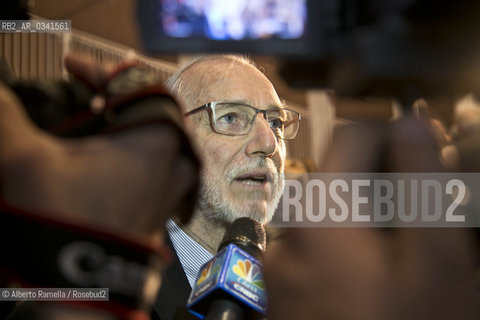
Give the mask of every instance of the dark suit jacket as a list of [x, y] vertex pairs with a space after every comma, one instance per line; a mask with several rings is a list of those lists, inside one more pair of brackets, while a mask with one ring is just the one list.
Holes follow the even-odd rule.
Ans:
[[161, 287], [156, 300], [151, 316], [152, 320], [172, 320], [178, 308], [185, 308], [191, 289], [181, 264], [171, 242], [170, 238], [167, 236], [166, 242], [174, 253], [174, 261], [163, 274], [162, 279]]

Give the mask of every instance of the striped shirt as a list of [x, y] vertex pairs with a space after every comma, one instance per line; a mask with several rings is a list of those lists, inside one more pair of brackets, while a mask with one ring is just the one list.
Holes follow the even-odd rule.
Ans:
[[166, 228], [168, 232], [174, 248], [188, 280], [189, 284], [193, 288], [197, 279], [200, 268], [207, 262], [212, 259], [214, 255], [207, 250], [189, 236], [171, 219], [169, 219], [166, 224]]

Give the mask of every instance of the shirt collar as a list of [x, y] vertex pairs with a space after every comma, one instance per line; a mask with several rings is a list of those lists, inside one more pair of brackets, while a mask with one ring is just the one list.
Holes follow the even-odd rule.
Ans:
[[206, 263], [212, 259], [214, 255], [193, 239], [186, 233], [171, 219], [166, 222], [166, 227], [174, 248], [191, 287], [193, 288], [197, 279], [200, 268]]

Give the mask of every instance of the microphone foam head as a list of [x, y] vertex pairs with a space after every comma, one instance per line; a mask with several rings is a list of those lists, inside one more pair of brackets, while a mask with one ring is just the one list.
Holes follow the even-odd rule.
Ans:
[[253, 255], [261, 255], [265, 251], [266, 243], [266, 235], [264, 227], [259, 222], [254, 219], [246, 217], [242, 217], [234, 221], [227, 230], [220, 245], [219, 250], [231, 243], [235, 244], [247, 251], [251, 250], [256, 251]]

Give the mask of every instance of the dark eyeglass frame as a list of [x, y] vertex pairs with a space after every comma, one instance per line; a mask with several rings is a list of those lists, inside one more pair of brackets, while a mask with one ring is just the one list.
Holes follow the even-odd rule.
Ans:
[[[272, 110], [285, 111], [289, 111], [295, 113], [298, 117], [298, 123], [297, 128], [295, 132], [292, 137], [288, 138], [280, 137], [276, 135], [277, 138], [284, 140], [291, 140], [295, 138], [298, 132], [299, 126], [300, 128], [301, 115], [299, 112], [286, 108], [282, 108], [274, 107], [267, 109], [263, 110], [242, 102], [231, 101], [225, 100], [227, 101], [217, 101], [209, 102], [201, 106], [183, 114], [184, 116], [188, 116], [203, 110], [206, 109], [208, 112], [210, 121], [210, 125], [213, 131], [220, 134], [232, 136], [245, 135], [249, 133], [252, 128], [255, 121], [256, 117], [259, 113], [263, 114], [264, 119], [267, 119], [267, 112]], [[219, 131], [216, 128], [216, 123], [214, 115], [216, 105], [223, 103], [228, 103], [240, 105], [245, 106], [251, 108], [255, 110], [255, 114], [252, 119], [249, 125], [249, 129], [244, 133], [235, 133]]]

